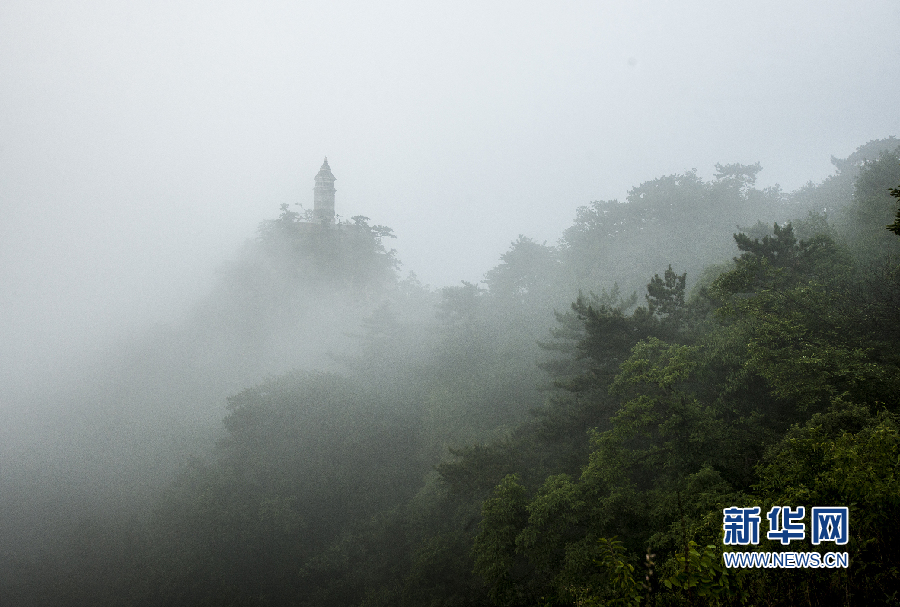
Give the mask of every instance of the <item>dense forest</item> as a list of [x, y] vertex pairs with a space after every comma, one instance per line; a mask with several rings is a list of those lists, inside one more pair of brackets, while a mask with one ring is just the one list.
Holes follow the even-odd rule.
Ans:
[[[653, 179], [631, 189], [626, 200], [595, 201], [579, 209], [572, 224], [552, 246], [521, 235], [480, 282], [433, 290], [400, 271], [390, 229], [362, 217], [319, 227], [285, 205], [222, 271], [212, 295], [178, 325], [161, 329], [138, 352], [115, 364], [143, 381], [123, 380], [89, 437], [140, 426], [142, 463], [129, 464], [129, 486], [97, 508], [71, 478], [50, 478], [38, 493], [22, 478], [5, 479], [0, 506], [17, 514], [0, 557], [0, 604], [53, 605], [385, 607], [671, 605], [885, 605], [900, 602], [900, 215], [900, 139], [869, 141], [846, 159], [833, 158], [834, 174], [793, 192], [755, 186], [760, 164], [719, 164], [708, 182], [693, 171]], [[848, 552], [848, 568], [728, 568], [723, 559], [723, 508], [849, 507], [849, 542], [841, 548], [803, 538], [786, 546], [762, 534], [757, 551]], [[141, 400], [148, 382], [164, 385], [165, 414]], [[91, 488], [124, 481], [96, 472]], [[172, 440], [171, 425], [191, 430]]]

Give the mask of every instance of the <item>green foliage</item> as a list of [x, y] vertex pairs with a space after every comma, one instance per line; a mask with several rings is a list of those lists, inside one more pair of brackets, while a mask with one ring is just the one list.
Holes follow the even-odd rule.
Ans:
[[[886, 226], [888, 230], [899, 236], [900, 236], [900, 208], [898, 210], [893, 223], [887, 226]], [[890, 191], [891, 196], [900, 199], [900, 188], [892, 188], [888, 191]]]
[[[812, 506], [847, 505], [850, 511], [850, 543], [844, 548], [850, 553], [850, 570], [833, 570], [826, 576], [810, 572], [798, 579], [783, 572], [770, 572], [759, 592], [781, 597], [786, 601], [798, 601], [811, 592], [824, 603], [889, 605], [896, 602], [900, 578], [898, 542], [900, 538], [893, 522], [900, 513], [900, 438], [897, 415], [884, 411], [874, 414], [864, 405], [838, 401], [825, 412], [814, 415], [803, 424], [794, 426], [781, 441], [772, 447], [758, 467], [759, 481], [755, 488], [764, 507], [791, 503]], [[797, 550], [815, 550], [807, 540]]]
[[736, 163], [724, 165], [717, 163], [715, 165], [716, 172], [715, 176], [718, 181], [733, 181], [739, 187], [751, 187], [755, 184], [757, 175], [762, 169], [762, 165], [758, 162], [752, 165], [745, 165]]
[[[247, 596], [268, 596], [276, 605], [325, 592], [338, 569], [343, 577], [344, 569], [328, 560], [329, 550], [350, 562], [359, 561], [366, 542], [342, 547], [342, 540], [353, 526], [413, 494], [424, 467], [417, 459], [416, 428], [412, 420], [343, 377], [329, 374], [294, 373], [269, 380], [229, 398], [229, 415], [225, 418], [226, 436], [220, 443], [215, 461], [198, 463], [185, 472], [156, 512], [155, 528], [168, 557], [164, 567], [170, 580], [161, 598], [191, 595], [195, 601], [212, 600], [211, 588], [224, 584]], [[364, 590], [365, 576], [345, 577], [340, 595], [357, 601]]]
[[[558, 386], [574, 391], [591, 388], [595, 382], [598, 368], [607, 367], [615, 361], [606, 362], [603, 358], [619, 356], [632, 341], [628, 338], [627, 313], [633, 309], [637, 301], [637, 292], [628, 297], [623, 296], [615, 283], [610, 290], [602, 290], [599, 295], [591, 292], [586, 295], [580, 292], [575, 302], [570, 305], [571, 312], [555, 313], [557, 325], [549, 330], [552, 340], [538, 341], [539, 346], [546, 352], [556, 352], [560, 355], [544, 362], [540, 365], [553, 376]], [[589, 341], [590, 335], [602, 338]]]
[[848, 393], [859, 399], [875, 398], [898, 387], [892, 366], [879, 363], [879, 348], [874, 347], [878, 338], [862, 327], [871, 320], [871, 314], [860, 309], [849, 278], [850, 264], [846, 255], [829, 236], [817, 236], [808, 241], [796, 241], [789, 225], [780, 230], [776, 223], [775, 238], [752, 241], [740, 235], [736, 238], [743, 253], [732, 270], [721, 275], [713, 284], [712, 290], [724, 303], [719, 314], [738, 320], [747, 344], [746, 369], [764, 378], [778, 397], [798, 404], [801, 408], [822, 407], [841, 394]]
[[617, 475], [630, 470], [636, 475], [635, 480], [646, 482], [660, 474], [680, 474], [700, 465], [714, 454], [714, 448], [709, 444], [715, 442], [721, 433], [713, 412], [702, 404], [689, 389], [689, 381], [696, 367], [697, 348], [667, 344], [654, 337], [637, 344], [632, 351], [632, 355], [621, 365], [620, 372], [611, 386], [611, 392], [625, 398], [613, 419], [613, 428], [598, 437], [598, 445], [608, 458], [618, 462]]
[[527, 516], [525, 488], [518, 482], [518, 476], [508, 475], [497, 487], [492, 497], [485, 501], [482, 507], [482, 520], [480, 524], [480, 533], [476, 536], [473, 549], [475, 557], [474, 572], [485, 580], [489, 587], [492, 600], [498, 605], [514, 605], [521, 599], [521, 593], [517, 586], [522, 580], [530, 575], [531, 569], [516, 556], [516, 539]]
[[685, 305], [685, 291], [686, 273], [679, 276], [673, 272], [670, 264], [665, 273], [665, 279], [660, 278], [657, 273], [647, 286], [647, 295], [648, 309], [650, 313], [672, 319], [683, 313]]
[[559, 261], [556, 249], [545, 244], [539, 244], [527, 237], [520, 235], [507, 252], [501, 255], [501, 263], [485, 274], [484, 282], [488, 285], [491, 295], [501, 299], [504, 305], [524, 306], [532, 301], [545, 306], [555, 299], [552, 282], [557, 273]]
[[535, 575], [549, 579], [554, 577], [567, 541], [577, 538], [581, 535], [577, 530], [584, 513], [585, 503], [581, 494], [581, 488], [572, 482], [568, 475], [563, 474], [549, 477], [527, 506], [529, 515], [527, 523], [516, 539], [517, 551], [527, 556], [528, 560], [535, 569]]
[[614, 538], [610, 540], [601, 537], [598, 541], [602, 557], [594, 562], [608, 573], [609, 581], [609, 589], [614, 598], [603, 601], [595, 600], [593, 604], [599, 605], [620, 606], [635, 605], [641, 602], [640, 586], [634, 576], [634, 566], [625, 561], [625, 551], [623, 545]]
[[283, 204], [278, 219], [264, 221], [259, 227], [256, 243], [260, 259], [256, 262], [267, 266], [267, 274], [274, 272], [279, 278], [282, 287], [302, 285], [306, 287], [323, 284], [331, 287], [381, 289], [397, 281], [396, 271], [399, 266], [395, 250], [385, 248], [385, 239], [395, 238], [391, 228], [379, 225], [370, 226], [368, 217], [355, 216], [348, 222], [338, 222], [334, 224], [309, 222]]
[[[576, 379], [558, 383], [584, 402], [603, 403], [609, 417], [594, 434], [593, 450], [580, 478], [552, 474], [527, 502], [528, 521], [519, 520], [515, 554], [530, 576], [518, 584], [518, 596], [540, 596], [547, 600], [601, 605], [602, 575], [586, 565], [596, 561], [596, 539], [619, 532], [631, 548], [649, 541], [664, 553], [668, 599], [715, 604], [775, 598], [753, 575], [725, 570], [720, 553], [709, 543], [701, 550], [693, 537], [720, 542], [722, 507], [760, 499], [750, 493], [753, 465], [761, 461], [766, 444], [777, 443], [790, 426], [808, 418], [810, 413], [847, 402], [889, 402], [897, 391], [897, 365], [883, 358], [868, 332], [870, 314], [853, 308], [859, 300], [848, 256], [828, 233], [797, 240], [790, 225], [775, 226], [771, 235], [735, 237], [742, 254], [691, 306], [684, 303], [683, 279], [669, 269], [664, 279], [656, 275], [647, 288], [650, 310], [639, 308], [629, 316], [617, 307], [579, 297], [550, 347], [586, 362]], [[861, 538], [884, 526], [886, 512], [893, 514], [896, 457], [890, 431], [881, 426], [878, 440], [858, 447], [864, 435], [838, 440], [829, 448], [843, 464], [809, 461], [809, 471], [835, 468], [835, 476], [816, 477], [808, 482], [824, 489], [828, 483], [855, 479], [871, 493], [871, 501], [860, 508], [872, 522], [859, 525]], [[880, 549], [854, 561], [876, 573], [883, 594], [894, 574], [882, 553], [890, 543], [866, 540]], [[804, 491], [779, 498], [783, 503], [862, 503], [864, 499], [847, 491], [826, 497]], [[756, 472], [800, 488], [804, 483], [769, 463]], [[794, 600], [813, 591], [811, 572], [799, 572], [798, 589], [785, 594]], [[626, 561], [606, 563], [620, 582], [634, 577]], [[665, 320], [680, 314], [690, 332], [666, 330]], [[804, 469], [797, 458], [777, 458], [797, 473]], [[704, 297], [719, 311], [705, 320]], [[630, 601], [636, 594], [621, 589], [616, 600]], [[865, 582], [850, 586], [852, 592], [861, 592]], [[608, 386], [611, 403], [600, 395]], [[692, 505], [681, 509], [681, 495]]]
[[862, 165], [855, 186], [852, 203], [848, 208], [841, 229], [852, 244], [852, 251], [861, 264], [872, 264], [885, 257], [896, 256], [900, 251], [900, 245], [895, 237], [884, 229], [896, 216], [897, 209], [896, 200], [892, 192], [900, 180], [900, 145], [893, 150], [881, 152], [877, 159], [865, 161]]
[[705, 599], [726, 598], [744, 601], [749, 596], [740, 584], [741, 574], [724, 566], [721, 549], [717, 549], [715, 545], [707, 545], [701, 548], [691, 540], [685, 547], [685, 552], [674, 555], [678, 572], [661, 581], [668, 589], [680, 589], [690, 598], [697, 596]]
[[571, 592], [576, 595], [576, 605], [582, 605], [586, 607], [625, 607], [639, 605], [642, 600], [642, 586], [635, 578], [635, 567], [627, 561], [626, 552], [623, 544], [615, 539], [599, 538], [597, 542], [598, 557], [593, 560], [594, 564], [601, 570], [605, 583], [600, 587], [592, 590], [584, 589], [577, 589], [574, 585], [569, 587]]

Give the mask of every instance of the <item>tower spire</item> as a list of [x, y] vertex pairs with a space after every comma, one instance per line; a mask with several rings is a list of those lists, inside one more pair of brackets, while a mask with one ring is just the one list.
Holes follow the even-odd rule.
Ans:
[[314, 198], [314, 207], [313, 211], [314, 217], [317, 222], [328, 223], [333, 223], [335, 215], [335, 192], [334, 183], [336, 180], [332, 173], [326, 156], [322, 165], [319, 171], [315, 177]]

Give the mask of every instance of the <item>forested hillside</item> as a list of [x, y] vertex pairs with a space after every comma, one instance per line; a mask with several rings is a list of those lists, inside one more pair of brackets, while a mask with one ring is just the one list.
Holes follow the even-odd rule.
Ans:
[[[81, 518], [40, 546], [0, 553], [0, 604], [16, 605], [268, 606], [405, 607], [580, 605], [886, 605], [900, 601], [900, 401], [900, 141], [893, 138], [867, 143], [846, 159], [833, 159], [834, 175], [794, 192], [756, 188], [759, 164], [717, 164], [715, 178], [705, 182], [694, 170], [634, 186], [625, 201], [596, 201], [579, 209], [573, 223], [552, 246], [521, 235], [480, 282], [434, 290], [400, 274], [388, 229], [361, 217], [331, 227], [311, 225], [285, 205], [278, 218], [264, 222], [241, 256], [224, 269], [211, 298], [167, 338], [192, 365], [177, 365], [177, 380], [199, 393], [211, 366], [240, 378], [258, 378], [229, 396], [222, 430], [206, 432], [204, 445], [162, 487]], [[850, 514], [849, 567], [828, 569], [728, 569], [723, 564], [723, 508], [847, 506]], [[807, 537], [788, 548], [794, 551], [824, 551]], [[761, 550], [789, 549], [763, 535]]]

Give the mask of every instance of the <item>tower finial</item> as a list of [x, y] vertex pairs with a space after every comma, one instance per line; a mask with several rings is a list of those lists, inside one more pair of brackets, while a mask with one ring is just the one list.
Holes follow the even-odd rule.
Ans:
[[336, 180], [331, 172], [326, 156], [323, 164], [315, 178], [314, 199], [314, 217], [319, 221], [330, 223], [334, 223], [334, 197], [335, 189], [333, 184]]

